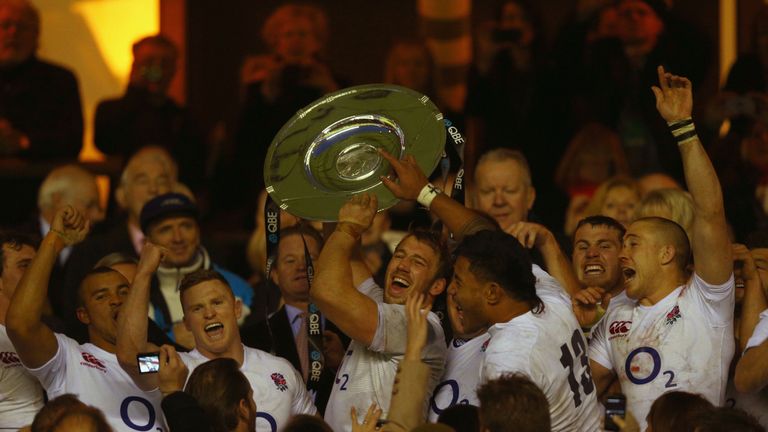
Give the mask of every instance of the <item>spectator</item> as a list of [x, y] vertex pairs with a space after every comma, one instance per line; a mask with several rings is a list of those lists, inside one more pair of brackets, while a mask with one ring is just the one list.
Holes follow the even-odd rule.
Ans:
[[496, 149], [485, 154], [479, 159], [475, 172], [475, 182], [474, 203], [476, 208], [494, 218], [504, 231], [508, 231], [515, 223], [528, 220], [528, 216], [536, 197], [536, 190], [532, 184], [530, 168], [526, 159], [520, 152], [507, 149]]
[[607, 216], [612, 218], [625, 226], [627, 226], [633, 219], [636, 206], [640, 200], [640, 197], [637, 185], [632, 179], [625, 177], [615, 177], [605, 182], [598, 187], [589, 204], [586, 208], [584, 214], [588, 216], [599, 215]]
[[204, 177], [205, 155], [205, 144], [193, 120], [186, 109], [178, 105], [167, 93], [175, 73], [178, 60], [178, 50], [174, 43], [162, 34], [143, 38], [132, 45], [133, 61], [128, 86], [125, 93], [121, 98], [104, 100], [97, 106], [94, 123], [94, 142], [101, 151], [109, 155], [118, 155], [127, 159], [140, 149], [148, 145], [158, 146], [167, 150], [179, 164], [179, 178], [185, 183], [197, 188]]
[[547, 431], [551, 428], [549, 404], [544, 394], [535, 383], [523, 374], [507, 374], [487, 382], [478, 388], [477, 392], [480, 400], [480, 408], [481, 430], [491, 432], [502, 432], [513, 428], [517, 431], [526, 432]]
[[767, 430], [759, 424], [756, 419], [742, 410], [724, 407], [717, 407], [697, 419], [695, 423], [695, 432], [764, 432]]
[[35, 416], [31, 428], [31, 432], [50, 432], [54, 423], [58, 421], [61, 416], [65, 413], [81, 407], [86, 406], [72, 394], [64, 394], [48, 401]]
[[70, 70], [39, 60], [36, 56], [40, 31], [40, 12], [27, 0], [3, 0], [0, 4], [0, 16], [3, 26], [0, 36], [0, 85], [2, 92], [0, 99], [0, 153], [4, 156], [17, 156], [32, 160], [55, 158], [76, 158], [82, 144], [83, 121], [77, 80]]
[[668, 175], [663, 173], [651, 173], [642, 176], [636, 180], [637, 182], [641, 198], [645, 197], [649, 193], [658, 189], [666, 189], [670, 188], [675, 189], [682, 189], [679, 183], [674, 179]]
[[179, 285], [185, 276], [198, 270], [207, 269], [214, 270], [224, 275], [236, 298], [243, 303], [243, 313], [238, 319], [243, 321], [250, 312], [250, 306], [254, 292], [245, 280], [213, 263], [205, 247], [201, 245], [198, 207], [186, 196], [176, 193], [167, 193], [153, 198], [146, 203], [141, 212], [140, 222], [141, 228], [147, 240], [168, 250], [166, 258], [155, 274], [152, 281], [150, 317], [176, 342], [187, 347], [194, 347], [193, 336], [182, 322], [184, 314], [180, 299]]
[[694, 202], [691, 194], [680, 189], [658, 189], [648, 193], [639, 203], [635, 209], [633, 219], [637, 219], [656, 216], [671, 220], [675, 222], [683, 228], [688, 236], [692, 239], [692, 227], [695, 214]]
[[[272, 267], [272, 280], [280, 290], [283, 306], [264, 320], [241, 330], [241, 337], [245, 345], [275, 354], [289, 361], [300, 372], [307, 384], [312, 362], [308, 350], [308, 314], [310, 288], [307, 273], [308, 258], [316, 264], [323, 244], [323, 237], [314, 228], [302, 225], [281, 229], [279, 244]], [[320, 324], [323, 337], [324, 366], [318, 382], [314, 384], [315, 393], [314, 400], [320, 414], [324, 413], [334, 382], [337, 370], [345, 353], [349, 340], [333, 323], [323, 317]], [[305, 257], [305, 245], [309, 253], [309, 258]]]
[[230, 358], [217, 358], [202, 364], [194, 369], [186, 385], [185, 391], [196, 400], [206, 415], [214, 431], [243, 431], [256, 432], [257, 405], [254, 399], [254, 392], [248, 380], [240, 369], [238, 362]]
[[583, 218], [585, 209], [596, 190], [602, 183], [614, 176], [625, 176], [629, 174], [629, 169], [617, 134], [604, 126], [596, 123], [586, 125], [574, 136], [560, 161], [555, 177], [555, 182], [561, 190], [567, 193], [570, 201], [566, 218], [564, 231], [566, 235], [571, 235], [577, 222]]
[[269, 145], [278, 131], [298, 110], [323, 95], [339, 88], [338, 81], [322, 58], [328, 35], [327, 17], [319, 7], [304, 4], [288, 3], [277, 8], [267, 19], [262, 28], [262, 37], [270, 50], [270, 54], [248, 58], [243, 68], [244, 82], [247, 86], [235, 136], [233, 163], [226, 165], [222, 186], [234, 180], [246, 188], [234, 191], [226, 185], [221, 191], [219, 208], [235, 208], [244, 209], [247, 216], [253, 214], [257, 192], [264, 188], [262, 170]]
[[177, 184], [177, 169], [175, 163], [166, 150], [159, 147], [150, 146], [143, 148], [134, 154], [127, 162], [120, 177], [120, 181], [114, 193], [116, 203], [123, 214], [114, 222], [95, 231], [82, 243], [74, 247], [65, 274], [65, 287], [71, 299], [83, 276], [93, 268], [98, 260], [111, 253], [118, 252], [137, 259], [144, 242], [144, 234], [141, 230], [140, 221], [141, 211], [146, 202], [155, 197], [173, 191]]

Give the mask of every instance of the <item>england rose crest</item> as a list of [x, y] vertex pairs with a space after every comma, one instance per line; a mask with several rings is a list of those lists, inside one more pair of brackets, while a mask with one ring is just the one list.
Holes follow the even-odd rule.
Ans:
[[271, 373], [271, 378], [276, 386], [280, 391], [286, 391], [288, 387], [287, 388], [287, 383], [283, 375], [279, 373], [273, 373], [272, 375]]
[[666, 315], [666, 325], [671, 325], [675, 323], [680, 317], [681, 319], [681, 315], [678, 304], [677, 306], [676, 304], [673, 309]]

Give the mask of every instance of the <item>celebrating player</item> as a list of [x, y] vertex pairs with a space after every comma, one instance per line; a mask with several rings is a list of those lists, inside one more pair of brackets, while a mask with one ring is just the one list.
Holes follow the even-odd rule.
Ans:
[[[590, 346], [590, 357], [594, 379], [601, 393], [616, 375], [627, 400], [627, 407], [645, 427], [644, 420], [653, 400], [670, 389], [700, 393], [716, 406], [723, 404], [730, 360], [734, 352], [733, 329], [734, 295], [733, 266], [720, 186], [714, 170], [697, 136], [691, 119], [692, 99], [691, 83], [688, 79], [667, 73], [660, 65], [658, 71], [660, 87], [653, 87], [659, 113], [668, 123], [681, 152], [686, 180], [696, 206], [690, 242], [683, 228], [669, 220], [657, 217], [641, 218], [630, 225], [625, 236], [620, 260], [625, 279], [626, 296], [636, 301], [615, 306], [594, 330]], [[695, 271], [690, 278], [687, 271], [692, 249]]]
[[[85, 403], [101, 409], [114, 430], [129, 432], [140, 430], [164, 430], [163, 416], [160, 407], [161, 395], [159, 391], [143, 392], [120, 367], [116, 356], [117, 330], [117, 318], [129, 289], [128, 283], [120, 273], [108, 268], [96, 268], [86, 275], [79, 288], [77, 318], [87, 326], [90, 343], [80, 345], [74, 340], [50, 330], [41, 320], [50, 275], [59, 254], [64, 247], [73, 245], [83, 240], [88, 232], [89, 224], [82, 214], [69, 205], [56, 213], [50, 231], [45, 237], [13, 296], [7, 315], [7, 332], [23, 364], [42, 384], [51, 399], [66, 393], [76, 394]], [[145, 338], [147, 318], [143, 316], [145, 324]]]

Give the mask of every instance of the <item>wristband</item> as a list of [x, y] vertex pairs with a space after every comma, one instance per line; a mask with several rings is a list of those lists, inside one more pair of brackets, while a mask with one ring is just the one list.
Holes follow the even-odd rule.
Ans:
[[430, 208], [431, 203], [438, 195], [442, 194], [442, 190], [431, 184], [427, 183], [422, 189], [418, 195], [417, 202], [428, 209]]
[[698, 139], [694, 123], [692, 118], [690, 117], [685, 119], [673, 122], [668, 122], [668, 126], [678, 145], [681, 145], [694, 140]]

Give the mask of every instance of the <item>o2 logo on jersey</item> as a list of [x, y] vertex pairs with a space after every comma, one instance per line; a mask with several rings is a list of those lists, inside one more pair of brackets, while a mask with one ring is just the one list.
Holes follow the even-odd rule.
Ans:
[[[272, 432], [277, 432], [277, 423], [274, 417], [268, 413], [262, 412], [257, 412], [256, 415], [257, 423], [263, 423], [258, 420], [262, 419], [267, 422], [269, 426], [269, 430]], [[256, 430], [262, 431], [267, 429], [262, 426], [257, 426]]]
[[[156, 413], [152, 404], [147, 400], [141, 397], [135, 396], [131, 396], [124, 399], [120, 407], [120, 416], [124, 423], [133, 430], [142, 431], [148, 431], [152, 429], [155, 424], [156, 418]], [[146, 409], [146, 414], [142, 413], [142, 407]], [[130, 409], [132, 412], [128, 413]], [[145, 422], [146, 420], [146, 424], [141, 424]], [[158, 429], [162, 431], [159, 427]]]
[[612, 339], [616, 337], [620, 337], [625, 336], [629, 332], [631, 327], [632, 321], [612, 321], [609, 326], [609, 335], [610, 333], [609, 339]]
[[[642, 385], [650, 383], [655, 380], [661, 371], [661, 357], [658, 351], [652, 347], [639, 347], [632, 351], [627, 357], [625, 364], [625, 374], [630, 382], [637, 385]], [[674, 382], [675, 374], [672, 370], [668, 370], [661, 373], [667, 377], [667, 381], [664, 388], [676, 388], [678, 383]], [[650, 373], [648, 370], [648, 366], [650, 366]]]
[[21, 365], [21, 362], [18, 356], [15, 352], [0, 352], [0, 362], [1, 362], [6, 365]]
[[[430, 401], [430, 409], [438, 415], [442, 414], [444, 410], [445, 410], [452, 406], [459, 404], [470, 404], [467, 398], [459, 400], [460, 396], [460, 389], [457, 381], [451, 379], [441, 383], [434, 389], [433, 396]], [[446, 406], [442, 407], [437, 406], [438, 401], [435, 399], [439, 396], [448, 392], [442, 390], [447, 387], [449, 389], [451, 397], [450, 401]]]
[[90, 367], [98, 369], [106, 373], [106, 365], [100, 360], [91, 354], [86, 352], [81, 352], [82, 357], [84, 361], [79, 364]]

